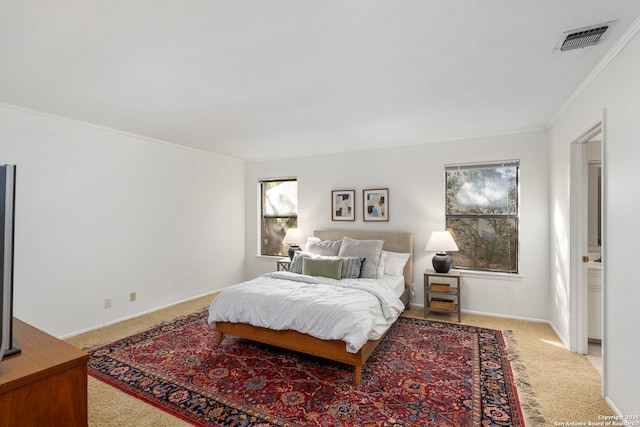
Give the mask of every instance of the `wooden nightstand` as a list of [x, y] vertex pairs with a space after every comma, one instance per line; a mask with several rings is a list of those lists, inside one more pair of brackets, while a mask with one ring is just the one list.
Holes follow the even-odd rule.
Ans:
[[457, 313], [458, 321], [461, 322], [461, 297], [462, 285], [461, 276], [459, 272], [438, 273], [433, 270], [427, 269], [424, 273], [424, 317], [426, 318], [429, 312], [452, 313]]
[[290, 258], [289, 259], [288, 257], [277, 260], [277, 271], [289, 271], [291, 262]]

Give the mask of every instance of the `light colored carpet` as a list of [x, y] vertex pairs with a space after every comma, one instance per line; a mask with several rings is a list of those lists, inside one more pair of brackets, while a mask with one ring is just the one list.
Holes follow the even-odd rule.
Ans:
[[[552, 425], [556, 422], [581, 422], [598, 421], [598, 415], [614, 415], [601, 396], [601, 376], [586, 357], [568, 352], [549, 325], [545, 324], [462, 313], [462, 323], [505, 331], [504, 335], [508, 343], [519, 394], [529, 427]], [[187, 426], [191, 425], [101, 382], [89, 377], [89, 426]], [[154, 312], [146, 315], [69, 338], [65, 341], [79, 348], [93, 348], [142, 331], [160, 323], [207, 307], [215, 295], [210, 295]], [[404, 315], [422, 318], [422, 308], [407, 310]], [[453, 321], [453, 316], [432, 314], [429, 318], [435, 320]]]

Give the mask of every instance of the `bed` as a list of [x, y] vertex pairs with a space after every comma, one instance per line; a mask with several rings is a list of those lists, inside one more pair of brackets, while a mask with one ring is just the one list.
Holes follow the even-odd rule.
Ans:
[[[363, 365], [384, 337], [388, 329], [403, 309], [409, 306], [413, 285], [413, 233], [399, 232], [338, 231], [317, 230], [313, 232], [313, 236], [325, 242], [340, 240], [344, 237], [358, 241], [369, 240], [383, 240], [382, 249], [386, 252], [409, 254], [400, 279], [403, 287], [394, 289], [392, 298], [398, 300], [389, 302], [390, 311], [394, 311], [395, 317], [390, 315], [387, 325], [376, 324], [375, 340], [360, 336], [355, 337], [355, 343], [350, 343], [348, 339], [321, 339], [316, 336], [323, 336], [308, 331], [300, 332], [303, 328], [283, 329], [279, 327], [253, 326], [260, 323], [253, 319], [242, 321], [235, 317], [231, 320], [224, 320], [230, 305], [227, 300], [218, 299], [228, 290], [223, 291], [211, 304], [209, 322], [217, 331], [217, 342], [220, 346], [226, 334], [351, 365], [354, 369], [354, 384], [360, 385]], [[269, 281], [284, 279], [281, 283], [283, 287], [292, 276], [305, 276], [294, 279], [316, 284], [333, 280], [281, 272], [268, 273], [262, 280]], [[268, 298], [260, 298], [247, 310], [251, 296], [247, 296], [243, 307], [239, 307], [240, 311], [250, 312], [252, 317], [259, 316], [261, 309], [273, 311], [273, 307], [267, 306]], [[342, 284], [339, 292], [354, 292], [351, 288], [361, 288], [368, 285], [368, 279], [346, 279], [338, 281]], [[262, 282], [255, 279], [226, 289], [241, 292], [243, 287], [251, 293], [258, 292]], [[309, 304], [327, 304], [323, 297]], [[313, 305], [303, 307], [304, 314], [313, 310]], [[390, 301], [386, 290], [383, 289], [384, 298], [379, 301]], [[310, 289], [320, 289], [318, 287], [303, 285]], [[283, 298], [287, 290], [283, 290], [279, 296]], [[380, 302], [383, 312], [386, 303]], [[264, 308], [256, 305], [264, 303]], [[333, 323], [340, 325], [341, 321]]]

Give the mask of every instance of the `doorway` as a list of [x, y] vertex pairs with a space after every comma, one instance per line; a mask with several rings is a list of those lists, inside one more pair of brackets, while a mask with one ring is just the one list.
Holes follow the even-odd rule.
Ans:
[[602, 246], [602, 150], [601, 135], [597, 135], [594, 140], [589, 141], [585, 144], [587, 153], [587, 225], [587, 275], [584, 285], [587, 289], [587, 328], [588, 348], [587, 357], [602, 376], [602, 347], [603, 313]]
[[[604, 285], [602, 272], [603, 258], [602, 243], [604, 239], [602, 233], [603, 213], [602, 208], [603, 192], [602, 177], [604, 177], [605, 165], [603, 154], [604, 143], [602, 122], [599, 122], [582, 135], [571, 144], [570, 203], [571, 208], [570, 247], [570, 312], [570, 351], [580, 354], [589, 354], [589, 341], [604, 341], [603, 313]], [[601, 348], [592, 346], [592, 352], [597, 351]]]

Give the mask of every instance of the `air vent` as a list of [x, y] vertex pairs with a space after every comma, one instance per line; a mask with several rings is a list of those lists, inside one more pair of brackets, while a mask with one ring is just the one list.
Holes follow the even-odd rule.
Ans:
[[563, 37], [558, 44], [558, 48], [562, 51], [577, 49], [594, 45], [602, 41], [604, 36], [615, 21], [605, 23], [591, 26], [570, 31], [564, 33]]

